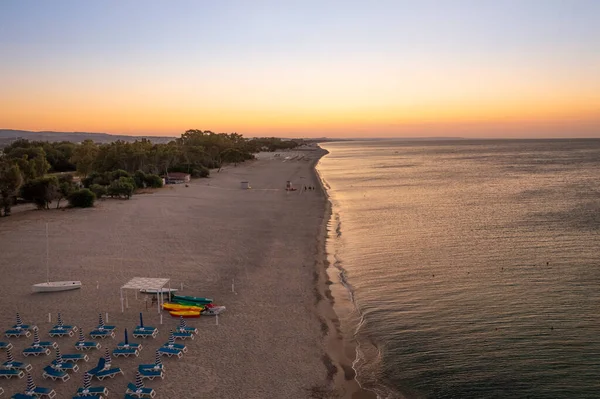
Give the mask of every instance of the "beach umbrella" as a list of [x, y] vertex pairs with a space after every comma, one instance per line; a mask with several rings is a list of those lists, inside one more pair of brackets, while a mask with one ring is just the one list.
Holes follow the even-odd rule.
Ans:
[[156, 350], [155, 355], [155, 368], [159, 368], [162, 364], [161, 357], [159, 350]]
[[136, 372], [135, 385], [137, 390], [140, 390], [144, 388], [144, 384], [141, 376], [139, 370]]
[[111, 358], [110, 352], [107, 346], [105, 349], [104, 359], [106, 363], [106, 364], [110, 364], [112, 359]]
[[61, 364], [64, 363], [59, 347], [57, 345], [56, 350], [56, 358], [55, 360], [57, 364]]
[[33, 346], [39, 346], [40, 342], [39, 334], [38, 329], [39, 328], [35, 327], [33, 333], [34, 331]]
[[81, 343], [85, 342], [85, 338], [84, 336], [83, 329], [79, 329], [79, 335], [78, 342]]
[[140, 314], [140, 326], [143, 330], [144, 326], [143, 321], [143, 316], [141, 311]]
[[17, 311], [16, 318], [16, 325], [19, 327], [23, 325], [23, 323], [20, 315]]
[[32, 374], [28, 372], [27, 374], [26, 387], [26, 392], [33, 392], [36, 388], [36, 386], [33, 380]]
[[14, 359], [11, 348], [7, 348], [6, 351], [7, 364], [8, 363], [13, 363], [14, 361]]
[[186, 328], [187, 326], [185, 321], [183, 317], [184, 316], [180, 316], [179, 329], [181, 330]]
[[89, 390], [91, 387], [91, 381], [92, 377], [91, 376], [87, 371], [85, 374], [84, 372], [83, 383], [83, 388]]
[[103, 329], [105, 325], [103, 320], [102, 313], [99, 313], [99, 322], [98, 327], [99, 329]]
[[58, 314], [57, 323], [58, 326], [61, 327], [63, 326], [63, 323], [60, 311]]
[[168, 340], [168, 344], [169, 346], [173, 346], [175, 343], [174, 334], [173, 336], [173, 332], [174, 331], [170, 330], [169, 338]]
[[124, 341], [125, 345], [128, 345], [129, 344], [128, 339], [128, 332], [126, 327], [124, 330]]

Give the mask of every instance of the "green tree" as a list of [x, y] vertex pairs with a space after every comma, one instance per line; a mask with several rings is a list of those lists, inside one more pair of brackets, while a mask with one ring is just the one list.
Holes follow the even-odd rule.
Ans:
[[89, 188], [96, 196], [97, 199], [99, 199], [107, 195], [107, 187], [102, 185], [96, 184], [92, 184]]
[[137, 170], [134, 174], [134, 176], [133, 176], [136, 187], [141, 188], [145, 187], [147, 176], [142, 170]]
[[85, 140], [82, 144], [78, 146], [73, 150], [73, 154], [71, 158], [71, 163], [75, 164], [77, 172], [84, 177], [91, 173], [97, 156], [99, 152], [98, 146], [91, 140]]
[[68, 198], [69, 203], [71, 207], [80, 207], [84, 208], [89, 207], [93, 207], [96, 197], [94, 193], [88, 189], [84, 188], [79, 190], [74, 191]]
[[144, 182], [147, 187], [156, 188], [161, 188], [163, 185], [162, 179], [160, 176], [153, 174], [149, 174], [145, 176], [145, 180]]
[[58, 209], [60, 206], [60, 201], [65, 198], [68, 198], [77, 188], [73, 181], [73, 176], [70, 174], [63, 174], [58, 176], [58, 185], [59, 183], [58, 189], [56, 195], [57, 204], [56, 208]]
[[0, 205], [4, 212], [4, 216], [9, 216], [11, 213], [11, 206], [13, 202], [13, 198], [17, 195], [19, 188], [22, 184], [23, 180], [19, 167], [15, 164], [11, 163], [6, 160], [0, 159]]
[[114, 180], [108, 187], [107, 193], [112, 197], [119, 197], [123, 196], [129, 199], [133, 193], [135, 188], [134, 184], [130, 180], [131, 178], [122, 177], [118, 180]]
[[21, 197], [27, 201], [35, 203], [39, 209], [49, 209], [49, 204], [58, 197], [59, 185], [58, 180], [55, 175], [50, 177], [42, 177], [31, 180], [24, 184], [21, 189]]

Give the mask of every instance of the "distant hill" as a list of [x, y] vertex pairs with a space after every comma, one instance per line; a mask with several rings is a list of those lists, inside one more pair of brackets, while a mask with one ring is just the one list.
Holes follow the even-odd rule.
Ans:
[[155, 143], [167, 143], [176, 137], [137, 136], [115, 135], [104, 133], [74, 132], [64, 132], [42, 131], [37, 132], [20, 130], [0, 129], [0, 147], [9, 143], [17, 139], [22, 139], [44, 141], [53, 142], [66, 141], [78, 143], [88, 139], [98, 143], [107, 143], [119, 140], [131, 142], [145, 138]]

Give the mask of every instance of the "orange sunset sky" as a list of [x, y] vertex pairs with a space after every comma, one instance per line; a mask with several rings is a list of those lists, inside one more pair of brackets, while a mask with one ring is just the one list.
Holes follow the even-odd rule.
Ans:
[[428, 136], [497, 137], [600, 137], [600, 1], [551, 1], [487, 2], [461, 1], [433, 2], [383, 1], [374, 3], [353, 1], [307, 1], [296, 4], [272, 1], [176, 2], [55, 2], [17, 1], [0, 3], [0, 51], [3, 61], [0, 67], [0, 129], [106, 132], [137, 135], [177, 135], [190, 128], [240, 133], [246, 136], [319, 137], [407, 137]]

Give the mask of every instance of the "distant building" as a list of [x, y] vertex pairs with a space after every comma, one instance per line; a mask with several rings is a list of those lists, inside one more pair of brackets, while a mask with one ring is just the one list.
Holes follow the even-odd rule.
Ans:
[[178, 184], [189, 183], [191, 179], [191, 175], [187, 173], [177, 172], [171, 172], [166, 175], [162, 176], [164, 178], [165, 184]]

